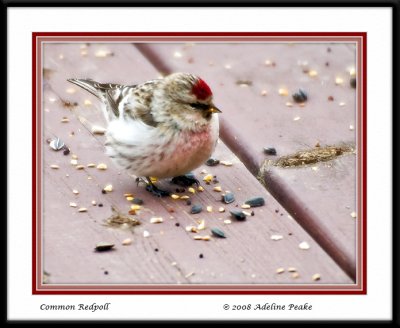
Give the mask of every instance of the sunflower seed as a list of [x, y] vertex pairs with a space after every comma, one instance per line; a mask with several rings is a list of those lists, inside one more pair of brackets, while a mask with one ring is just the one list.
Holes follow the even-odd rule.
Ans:
[[103, 251], [107, 251], [112, 249], [115, 245], [111, 243], [107, 242], [100, 242], [96, 244], [95, 250], [100, 252]]
[[226, 238], [226, 237], [223, 231], [218, 228], [212, 228], [211, 231], [214, 236], [221, 238]]
[[275, 148], [271, 147], [265, 147], [264, 149], [264, 153], [270, 155], [276, 155], [277, 153]]
[[252, 207], [257, 207], [262, 206], [266, 203], [265, 202], [264, 198], [260, 197], [254, 197], [256, 198], [252, 198], [246, 201], [245, 204], [247, 204], [251, 206]]
[[243, 212], [235, 211], [230, 211], [231, 216], [240, 221], [242, 221], [246, 220], [246, 216]]
[[229, 192], [223, 195], [222, 196], [222, 201], [227, 204], [229, 204], [235, 201], [235, 198], [233, 193]]
[[92, 163], [91, 163], [87, 164], [88, 169], [89, 168], [93, 168], [96, 167], [96, 164]]
[[154, 217], [150, 219], [150, 223], [154, 224], [161, 223], [163, 222], [163, 218], [159, 217]]
[[217, 159], [211, 158], [207, 160], [206, 163], [207, 166], [215, 166], [219, 164], [221, 162]]
[[91, 131], [94, 134], [103, 135], [106, 131], [106, 129], [100, 126], [92, 126]]
[[201, 212], [203, 208], [202, 209], [202, 205], [193, 205], [191, 209], [191, 214], [197, 214]]

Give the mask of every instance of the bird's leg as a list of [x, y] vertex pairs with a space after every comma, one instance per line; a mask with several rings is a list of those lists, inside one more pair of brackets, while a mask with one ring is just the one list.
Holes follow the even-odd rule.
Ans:
[[153, 183], [150, 178], [151, 177], [146, 177], [146, 181], [143, 177], [139, 180], [146, 183], [146, 190], [150, 192], [154, 195], [158, 197], [162, 197], [169, 196], [170, 194], [170, 192], [160, 189], [155, 185]]
[[176, 184], [180, 186], [187, 187], [191, 186], [195, 183], [198, 187], [200, 184], [199, 180], [196, 179], [193, 173], [189, 173], [185, 175], [172, 178], [171, 183]]

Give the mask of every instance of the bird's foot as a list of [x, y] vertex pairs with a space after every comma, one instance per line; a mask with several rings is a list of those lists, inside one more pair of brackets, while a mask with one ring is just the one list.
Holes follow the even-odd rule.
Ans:
[[181, 176], [179, 176], [172, 178], [170, 182], [174, 184], [176, 184], [183, 187], [188, 187], [194, 185], [192, 184], [196, 184], [198, 187], [200, 184], [199, 180], [196, 179], [193, 173], [188, 173], [188, 174]]
[[168, 191], [160, 189], [158, 187], [151, 183], [146, 185], [146, 190], [150, 192], [154, 195], [158, 197], [162, 197], [169, 196], [171, 193]]

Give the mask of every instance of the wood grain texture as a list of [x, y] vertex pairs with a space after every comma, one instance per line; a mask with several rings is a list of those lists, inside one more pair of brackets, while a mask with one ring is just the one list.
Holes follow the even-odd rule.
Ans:
[[[90, 45], [89, 55], [81, 56], [81, 44], [49, 44], [45, 46], [44, 67], [51, 70], [50, 76], [45, 80], [43, 106], [43, 227], [43, 269], [49, 274], [47, 284], [185, 284], [271, 284], [275, 285], [288, 284], [341, 284], [352, 285], [352, 281], [314, 240], [265, 189], [223, 142], [219, 142], [214, 157], [232, 162], [232, 166], [219, 165], [214, 167], [203, 166], [194, 171], [205, 190], [194, 194], [188, 192], [176, 194], [190, 196], [191, 204], [202, 204], [205, 210], [196, 215], [190, 213], [190, 207], [185, 200], [159, 199], [146, 192], [143, 185], [137, 186], [135, 179], [124, 172], [119, 172], [104, 154], [104, 137], [90, 133], [91, 125], [105, 125], [97, 100], [83, 91], [77, 90], [71, 93], [71, 86], [65, 79], [72, 77], [89, 77], [105, 82], [134, 83], [157, 77], [157, 73], [147, 60], [131, 45]], [[106, 221], [112, 213], [111, 206], [127, 216], [131, 203], [123, 196], [126, 192], [145, 201], [142, 208], [134, 217], [142, 224], [129, 228], [107, 226]], [[266, 201], [266, 205], [248, 210], [254, 210], [254, 216], [249, 216], [246, 221], [240, 222], [230, 217], [229, 210], [238, 210], [247, 199], [261, 195]], [[52, 150], [45, 140], [60, 137], [72, 151], [68, 155]], [[224, 191], [229, 190], [235, 193], [236, 201], [231, 204], [221, 204], [221, 193], [212, 189], [218, 185]], [[223, 230], [227, 238], [211, 237], [210, 241], [194, 240], [195, 235], [210, 235], [213, 226]], [[106, 252], [94, 252], [94, 246], [101, 241], [107, 241], [115, 244], [114, 250]], [[199, 220], [205, 220], [206, 229], [195, 233], [186, 231], [187, 225], [198, 225]], [[218, 183], [205, 184], [202, 180], [204, 170], [216, 176]], [[96, 50], [105, 48], [112, 50], [113, 56], [98, 58], [94, 56]], [[108, 170], [86, 167], [90, 163], [106, 163]], [[79, 170], [70, 162], [74, 154], [79, 164], [85, 165], [85, 169]], [[173, 191], [176, 187], [164, 180], [159, 182], [160, 186]], [[106, 184], [112, 184], [113, 191], [105, 194], [101, 192]], [[150, 223], [151, 217], [162, 217], [164, 222], [157, 224]], [[299, 249], [299, 244], [305, 241], [311, 246], [308, 250]], [[294, 267], [300, 276], [294, 278], [288, 267]], [[132, 245], [123, 246], [122, 241], [127, 238], [132, 238]], [[311, 277], [318, 272], [322, 279], [316, 282]], [[271, 235], [281, 235], [283, 239], [275, 241], [271, 239]], [[65, 107], [65, 101], [78, 104], [71, 107]], [[224, 213], [216, 212], [220, 206], [226, 207]], [[69, 123], [61, 123], [62, 117], [68, 117]], [[212, 212], [208, 213], [205, 206], [213, 206]], [[284, 268], [285, 272], [277, 274], [277, 268]], [[232, 224], [224, 224], [225, 219], [232, 219]], [[85, 100], [90, 100], [93, 105], [85, 106]], [[77, 208], [70, 207], [70, 202], [77, 203]], [[81, 207], [87, 208], [87, 212], [78, 212]], [[150, 237], [144, 237], [143, 232], [148, 230]], [[53, 164], [59, 165], [58, 169], [49, 168]], [[90, 204], [95, 199], [97, 206]], [[80, 194], [73, 194], [75, 188]]]

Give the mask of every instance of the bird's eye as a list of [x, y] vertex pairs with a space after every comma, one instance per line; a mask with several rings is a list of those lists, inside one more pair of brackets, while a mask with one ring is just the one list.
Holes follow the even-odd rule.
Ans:
[[191, 107], [198, 110], [208, 110], [210, 106], [206, 104], [197, 103], [194, 103], [190, 104]]

